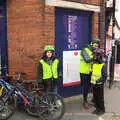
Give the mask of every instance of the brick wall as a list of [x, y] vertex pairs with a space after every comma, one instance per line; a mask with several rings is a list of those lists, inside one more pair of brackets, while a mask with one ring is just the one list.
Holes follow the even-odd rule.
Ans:
[[[53, 43], [54, 39], [54, 8], [52, 7], [45, 7], [44, 9], [44, 4], [42, 1], [44, 0], [8, 0], [7, 4], [8, 12], [8, 53], [9, 65], [9, 69], [10, 75], [14, 75], [14, 72], [17, 71], [23, 71], [27, 73], [27, 78], [25, 79], [35, 79], [36, 77], [36, 67], [38, 60], [39, 56], [41, 56], [43, 52], [43, 48], [45, 44], [49, 44]], [[45, 15], [44, 13], [45, 11]]]
[[50, 6], [46, 6], [45, 8], [44, 15], [44, 37], [45, 41], [48, 41], [48, 43], [53, 44], [54, 44], [55, 36], [55, 8]]
[[[44, 6], [44, 1], [42, 0], [8, 0], [7, 2], [8, 26], [8, 55], [9, 67], [9, 71], [10, 75], [14, 75], [15, 71], [22, 71], [27, 73], [27, 75], [25, 79], [36, 79], [36, 67], [38, 62], [38, 58], [42, 55], [44, 45], [49, 44], [54, 44], [55, 34], [55, 8], [51, 6]], [[95, 13], [93, 19], [94, 19], [93, 26], [93, 36], [97, 36], [98, 31], [98, 27], [97, 26], [98, 22], [97, 13]]]
[[92, 26], [93, 27], [92, 30], [92, 36], [96, 38], [98, 38], [99, 31], [98, 26], [99, 26], [99, 22], [98, 13], [94, 13], [93, 15]]

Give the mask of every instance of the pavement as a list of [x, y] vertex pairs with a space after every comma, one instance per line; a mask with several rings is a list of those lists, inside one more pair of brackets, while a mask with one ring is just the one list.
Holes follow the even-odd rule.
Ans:
[[[105, 101], [106, 113], [103, 115], [101, 116], [93, 115], [91, 112], [96, 108], [92, 107], [91, 108], [86, 110], [86, 109], [83, 108], [82, 103], [82, 95], [70, 97], [71, 98], [66, 98], [64, 99], [66, 107], [66, 110], [64, 115], [61, 120], [120, 120], [120, 82], [114, 82], [114, 83], [111, 89], [108, 88], [108, 84], [105, 84]], [[40, 119], [36, 118], [29, 116], [23, 111], [16, 111], [15, 114], [8, 120], [38, 120]], [[91, 100], [92, 96], [92, 94], [89, 94], [89, 101]]]

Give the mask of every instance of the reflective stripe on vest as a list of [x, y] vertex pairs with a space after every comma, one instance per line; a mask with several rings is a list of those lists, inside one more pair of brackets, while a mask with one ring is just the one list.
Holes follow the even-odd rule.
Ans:
[[[96, 81], [100, 79], [102, 75], [102, 72], [101, 71], [104, 65], [105, 64], [93, 64], [93, 68], [92, 66], [93, 70], [91, 78], [91, 82], [92, 84], [96, 84]], [[102, 84], [102, 82], [101, 82], [97, 84]]]
[[[87, 74], [89, 74], [91, 71], [92, 62], [88, 63], [84, 60], [81, 54], [81, 50], [80, 52], [80, 73]], [[91, 58], [93, 58], [93, 53], [89, 48], [85, 48], [85, 49]]]
[[42, 64], [43, 70], [43, 79], [48, 79], [53, 77], [53, 78], [57, 79], [58, 77], [58, 66], [59, 60], [55, 59], [52, 64], [53, 65], [50, 65], [46, 62], [43, 60], [38, 61]]

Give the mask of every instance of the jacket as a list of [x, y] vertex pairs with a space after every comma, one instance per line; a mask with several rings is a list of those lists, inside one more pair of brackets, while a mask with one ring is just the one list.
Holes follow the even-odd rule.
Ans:
[[[38, 63], [37, 72], [37, 78], [38, 82], [42, 82], [43, 80], [43, 64], [42, 66], [41, 62]], [[45, 56], [44, 56], [38, 61], [43, 60], [47, 63], [50, 64], [52, 64], [55, 59], [58, 59], [55, 57], [53, 57], [49, 59]], [[59, 78], [59, 65], [58, 63], [58, 69], [57, 67], [58, 74], [57, 72]], [[55, 78], [51, 78], [51, 79], [56, 80]], [[48, 80], [50, 79], [45, 79]]]
[[[94, 84], [102, 84], [106, 81], [107, 77], [107, 68], [106, 64], [92, 64], [95, 65], [96, 65], [97, 68], [94, 67], [93, 69], [95, 69], [99, 68], [98, 73], [100, 73], [100, 75], [99, 79], [97, 79], [95, 83], [93, 83], [92, 78], [94, 76], [91, 76], [91, 83]], [[98, 65], [98, 68], [97, 66]], [[92, 75], [93, 75], [93, 74], [92, 73]]]
[[89, 48], [84, 48], [84, 49], [80, 51], [80, 73], [86, 74], [90, 74], [91, 70], [93, 57], [93, 53], [91, 49]]

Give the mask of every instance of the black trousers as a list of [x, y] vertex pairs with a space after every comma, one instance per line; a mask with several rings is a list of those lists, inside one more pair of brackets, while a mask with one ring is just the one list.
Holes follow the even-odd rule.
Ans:
[[87, 102], [88, 93], [90, 88], [90, 86], [91, 74], [86, 74], [80, 73], [81, 83], [81, 84], [83, 88], [83, 98], [84, 102], [83, 100], [84, 103]]
[[104, 99], [104, 85], [102, 84], [97, 84], [93, 86], [93, 95], [96, 109], [99, 113], [101, 111], [105, 112]]
[[52, 92], [57, 93], [57, 80], [53, 80], [49, 79], [51, 80], [43, 80], [44, 90], [47, 94], [47, 92]]

